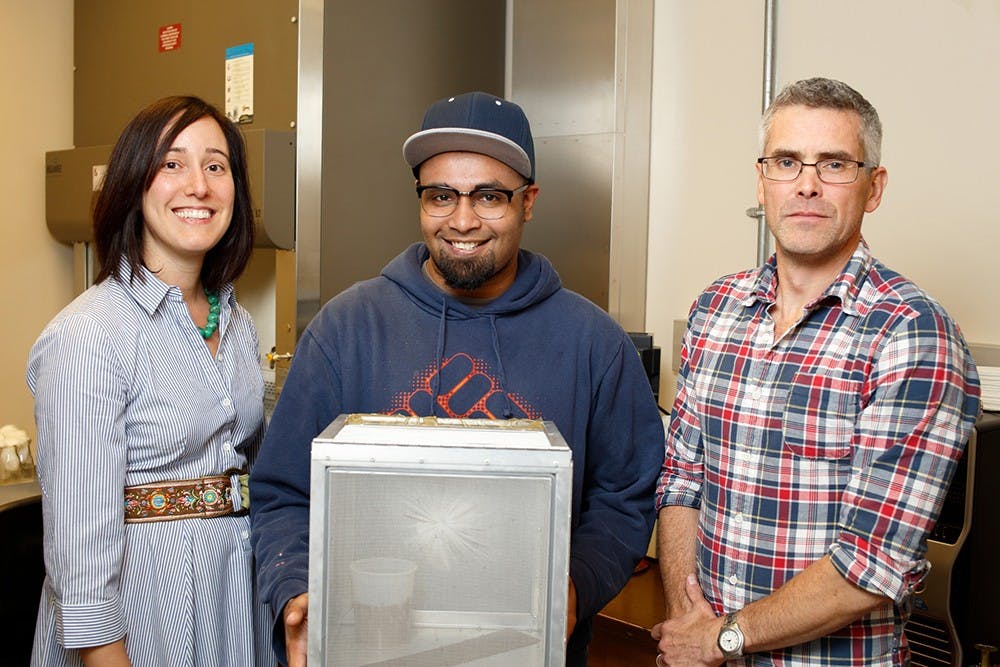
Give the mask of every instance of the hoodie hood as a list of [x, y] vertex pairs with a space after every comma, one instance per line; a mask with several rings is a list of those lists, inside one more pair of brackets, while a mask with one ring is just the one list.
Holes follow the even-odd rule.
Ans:
[[482, 317], [494, 317], [517, 313], [545, 300], [561, 288], [561, 280], [549, 261], [539, 255], [523, 249], [518, 251], [518, 269], [515, 281], [503, 294], [485, 305], [472, 307], [465, 304], [444, 292], [429, 280], [423, 272], [423, 264], [429, 257], [429, 251], [424, 243], [419, 242], [412, 245], [394, 259], [382, 270], [381, 275], [399, 286], [419, 307], [427, 312], [442, 315], [448, 319], [468, 319]]

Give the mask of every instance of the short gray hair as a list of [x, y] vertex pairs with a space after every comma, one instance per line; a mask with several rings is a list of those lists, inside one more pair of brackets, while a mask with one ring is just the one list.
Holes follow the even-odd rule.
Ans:
[[881, 151], [882, 127], [877, 111], [861, 94], [843, 82], [826, 78], [816, 77], [795, 82], [784, 87], [767, 109], [762, 117], [760, 129], [761, 149], [766, 145], [775, 114], [780, 109], [792, 106], [853, 111], [858, 114], [861, 120], [860, 132], [864, 153], [863, 159], [868, 164], [876, 166], [880, 163]]

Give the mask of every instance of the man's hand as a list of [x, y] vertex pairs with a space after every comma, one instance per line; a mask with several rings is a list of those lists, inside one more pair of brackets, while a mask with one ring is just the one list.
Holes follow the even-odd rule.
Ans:
[[658, 667], [677, 667], [698, 666], [712, 667], [724, 663], [723, 656], [716, 643], [722, 623], [706, 600], [694, 574], [688, 574], [685, 589], [690, 606], [684, 614], [667, 620], [653, 627], [651, 633], [654, 639], [659, 640], [658, 647], [659, 653], [656, 663]]
[[286, 604], [283, 611], [283, 618], [285, 629], [286, 654], [288, 661], [288, 667], [306, 667], [307, 659], [308, 633], [308, 593], [303, 593], [289, 600]]
[[567, 620], [566, 637], [567, 643], [574, 630], [577, 620], [577, 596], [575, 586], [571, 577], [569, 581], [567, 604]]

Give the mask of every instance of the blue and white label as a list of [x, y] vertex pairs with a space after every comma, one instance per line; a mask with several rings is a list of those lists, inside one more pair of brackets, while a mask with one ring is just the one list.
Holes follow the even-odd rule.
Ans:
[[252, 123], [254, 115], [253, 90], [253, 42], [226, 48], [225, 71], [225, 110], [228, 118], [237, 123]]

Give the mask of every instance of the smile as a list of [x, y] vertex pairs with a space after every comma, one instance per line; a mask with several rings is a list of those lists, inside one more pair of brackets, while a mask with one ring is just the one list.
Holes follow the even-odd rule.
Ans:
[[212, 215], [212, 211], [205, 209], [175, 209], [172, 213], [181, 218], [191, 220], [208, 220]]
[[464, 241], [449, 241], [450, 245], [457, 250], [464, 251], [472, 251], [480, 245], [486, 242]]

